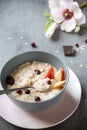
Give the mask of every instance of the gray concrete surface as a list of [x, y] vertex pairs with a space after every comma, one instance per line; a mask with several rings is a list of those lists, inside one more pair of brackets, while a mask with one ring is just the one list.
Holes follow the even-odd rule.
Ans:
[[[59, 125], [55, 126], [51, 128], [47, 128], [47, 130], [53, 130], [51, 129], [58, 130], [80, 130], [87, 129], [87, 44], [84, 42], [87, 37], [87, 22], [86, 24], [86, 28], [82, 28], [80, 33], [78, 34], [74, 34], [72, 33], [68, 34], [64, 32], [57, 32], [56, 36], [51, 39], [47, 39], [44, 35], [44, 27], [47, 20], [44, 16], [44, 14], [45, 10], [49, 10], [48, 7], [47, 0], [0, 0], [0, 71], [6, 62], [7, 61], [12, 57], [23, 52], [35, 50], [50, 52], [55, 55], [58, 56], [65, 61], [70, 68], [75, 72], [79, 79], [81, 83], [82, 89], [82, 97], [81, 102], [78, 109], [77, 110], [71, 117]], [[77, 50], [75, 56], [69, 57], [64, 56], [63, 49], [62, 45], [72, 45], [75, 47], [75, 43], [79, 43], [80, 47], [78, 52]], [[25, 130], [21, 128], [19, 128], [11, 124], [6, 121], [1, 117], [0, 118], [0, 130]], [[37, 46], [37, 48], [32, 48], [30, 44], [33, 42], [35, 42]], [[87, 8], [86, 6], [83, 10], [83, 11], [87, 17]], [[78, 0], [79, 2], [80, 3], [81, 3], [87, 0]]]

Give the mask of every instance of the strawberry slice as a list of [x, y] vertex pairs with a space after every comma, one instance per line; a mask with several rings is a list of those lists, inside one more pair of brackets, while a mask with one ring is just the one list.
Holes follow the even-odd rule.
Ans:
[[45, 76], [45, 78], [48, 78], [53, 79], [54, 77], [54, 68], [51, 66]]

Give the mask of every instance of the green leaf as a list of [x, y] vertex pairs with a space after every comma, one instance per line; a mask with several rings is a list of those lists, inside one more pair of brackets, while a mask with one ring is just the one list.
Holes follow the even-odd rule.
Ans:
[[78, 33], [80, 30], [80, 26], [76, 26], [75, 30], [73, 31], [76, 33]]
[[45, 26], [45, 33], [47, 31], [50, 26], [51, 28], [51, 26], [53, 23], [53, 21], [49, 19]]
[[45, 16], [48, 20], [49, 20], [51, 16], [51, 14], [47, 11], [46, 10], [44, 14]]

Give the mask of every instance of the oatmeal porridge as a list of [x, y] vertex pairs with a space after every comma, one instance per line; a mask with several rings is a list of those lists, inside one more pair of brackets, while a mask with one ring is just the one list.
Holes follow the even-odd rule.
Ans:
[[[55, 67], [48, 63], [41, 62], [35, 61], [31, 61], [33, 62], [27, 62], [18, 66], [18, 67], [14, 69], [12, 73], [8, 76], [7, 75], [6, 80], [7, 88], [9, 89], [13, 88], [17, 88], [29, 86], [33, 86], [31, 88], [23, 89], [18, 90], [10, 93], [13, 97], [19, 100], [26, 101], [26, 102], [30, 102], [43, 101], [51, 98], [55, 96], [60, 92], [64, 85], [66, 81], [65, 78], [64, 69], [62, 66], [58, 71]], [[35, 88], [32, 88], [33, 87]]]

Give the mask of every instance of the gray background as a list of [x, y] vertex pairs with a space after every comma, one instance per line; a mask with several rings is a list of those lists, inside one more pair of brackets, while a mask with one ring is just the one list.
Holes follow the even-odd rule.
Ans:
[[[55, 129], [62, 130], [78, 130], [87, 129], [87, 44], [84, 42], [87, 37], [87, 24], [86, 22], [86, 27], [82, 28], [79, 34], [67, 33], [59, 31], [58, 31], [54, 34], [57, 34], [51, 38], [53, 39], [47, 39], [44, 35], [44, 28], [45, 24], [47, 21], [44, 15], [45, 10], [49, 10], [47, 0], [0, 0], [0, 70], [1, 70], [4, 64], [12, 57], [23, 52], [30, 51], [34, 51], [38, 50], [41, 51], [50, 52], [64, 60], [69, 67], [75, 72], [79, 79], [81, 83], [82, 89], [82, 97], [81, 102], [78, 109], [77, 110], [71, 117], [64, 122], [59, 125], [55, 126], [51, 128], [47, 128], [47, 130]], [[64, 56], [63, 49], [62, 45], [72, 45], [75, 47], [75, 43], [79, 43], [80, 47], [78, 50], [76, 48], [76, 52], [75, 56], [69, 57]], [[19, 128], [11, 124], [6, 121], [1, 117], [0, 118], [0, 130], [25, 130], [21, 128]], [[35, 42], [37, 46], [37, 48], [32, 48], [30, 44], [33, 42]], [[87, 17], [87, 8], [86, 6], [83, 10], [83, 11]], [[81, 3], [87, 0], [78, 0], [79, 2], [80, 3]]]

